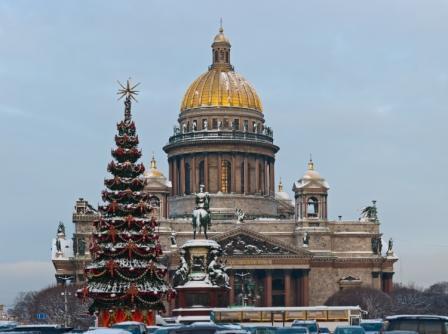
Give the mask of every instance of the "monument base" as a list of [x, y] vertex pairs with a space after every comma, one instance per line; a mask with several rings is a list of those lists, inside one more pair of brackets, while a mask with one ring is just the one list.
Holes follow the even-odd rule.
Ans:
[[[189, 281], [185, 285], [176, 287], [177, 294], [176, 303], [176, 308], [183, 310], [176, 313], [179, 315], [207, 315], [210, 313], [206, 309], [218, 307], [227, 307], [228, 303], [228, 299], [229, 289], [224, 287], [215, 286], [203, 281]], [[198, 313], [198, 309], [204, 309], [204, 314]]]
[[229, 290], [228, 277], [225, 271], [226, 269], [219, 259], [222, 251], [217, 241], [204, 239], [197, 239], [195, 240], [188, 240], [181, 248], [181, 262], [174, 276], [175, 288], [177, 293], [176, 298], [176, 308], [172, 314], [185, 316], [194, 315], [209, 315], [210, 308], [223, 307], [227, 307], [229, 299]]

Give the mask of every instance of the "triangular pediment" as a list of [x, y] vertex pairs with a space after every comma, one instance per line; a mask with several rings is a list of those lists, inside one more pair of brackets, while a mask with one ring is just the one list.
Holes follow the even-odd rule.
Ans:
[[297, 248], [270, 237], [264, 235], [250, 229], [243, 227], [239, 227], [220, 235], [214, 239], [219, 243], [223, 250], [224, 256], [291, 256], [310, 257], [311, 255], [309, 251]]

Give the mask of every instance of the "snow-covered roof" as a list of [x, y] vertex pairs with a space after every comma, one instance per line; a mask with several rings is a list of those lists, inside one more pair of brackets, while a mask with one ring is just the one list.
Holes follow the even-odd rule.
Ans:
[[203, 247], [220, 248], [219, 244], [215, 241], [210, 239], [192, 239], [194, 240], [189, 240], [184, 243], [182, 247], [182, 248], [199, 247]]
[[7, 321], [0, 321], [0, 329], [11, 328], [15, 327], [19, 324], [17, 322], [13, 321], [5, 320]]
[[199, 281], [189, 280], [184, 285], [180, 285], [176, 287], [176, 289], [183, 288], [219, 288], [219, 286], [214, 285], [210, 282], [207, 280], [203, 280]]
[[278, 192], [276, 192], [275, 197], [276, 199], [281, 200], [286, 200], [290, 201], [290, 197], [288, 193], [284, 191]]

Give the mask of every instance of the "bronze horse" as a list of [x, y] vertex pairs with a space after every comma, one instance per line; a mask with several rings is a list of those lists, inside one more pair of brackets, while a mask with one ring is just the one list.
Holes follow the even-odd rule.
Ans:
[[210, 213], [206, 210], [203, 208], [198, 208], [193, 211], [192, 223], [193, 227], [193, 239], [195, 239], [198, 226], [199, 228], [199, 233], [200, 235], [201, 231], [203, 227], [204, 234], [206, 239], [208, 239], [207, 232], [207, 230], [210, 224]]

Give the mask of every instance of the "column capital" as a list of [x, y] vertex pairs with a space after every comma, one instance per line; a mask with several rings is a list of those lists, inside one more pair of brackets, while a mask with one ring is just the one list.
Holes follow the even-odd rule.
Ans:
[[373, 278], [378, 278], [381, 272], [379, 271], [372, 271], [372, 273], [371, 273]]

